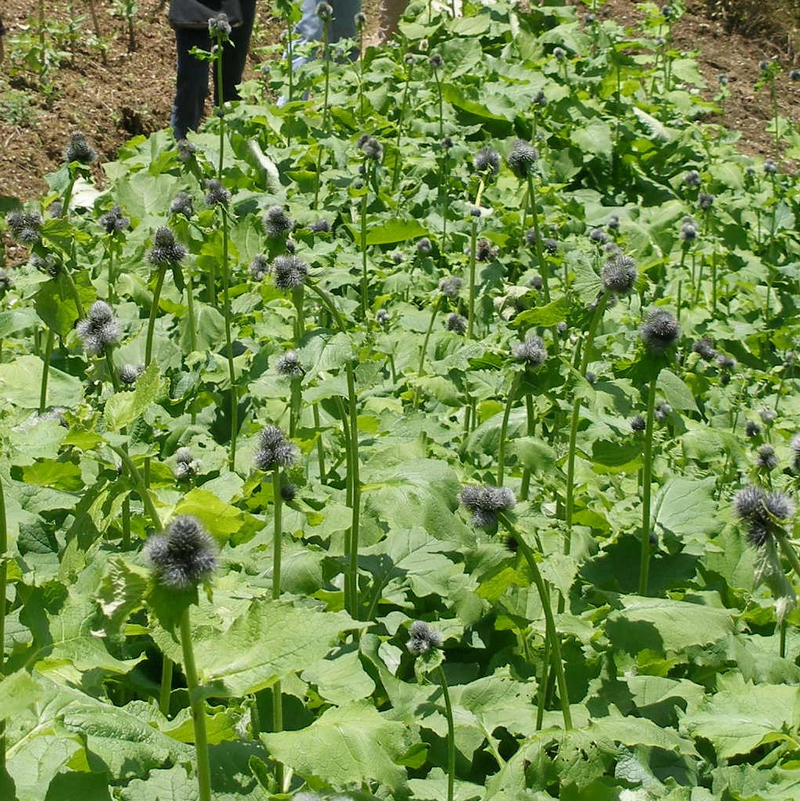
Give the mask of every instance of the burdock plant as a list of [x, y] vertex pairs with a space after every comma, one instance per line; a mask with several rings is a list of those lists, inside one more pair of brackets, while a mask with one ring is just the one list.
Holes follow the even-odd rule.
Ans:
[[[112, 350], [120, 341], [122, 332], [120, 324], [109, 305], [103, 301], [97, 301], [90, 307], [87, 318], [79, 321], [76, 326], [76, 332], [82, 343], [85, 351], [90, 357], [105, 357], [107, 364], [110, 379], [115, 390], [119, 389], [118, 376], [112, 360]], [[47, 360], [43, 371], [40, 414], [43, 410], [43, 404], [46, 397], [47, 376]]]
[[152, 570], [154, 583], [168, 598], [174, 594], [176, 603], [186, 603], [180, 618], [179, 633], [183, 657], [183, 664], [190, 704], [196, 754], [199, 801], [211, 801], [210, 769], [206, 729], [205, 704], [199, 693], [199, 686], [191, 635], [190, 612], [191, 603], [196, 601], [198, 585], [210, 579], [218, 564], [215, 542], [195, 517], [184, 515], [175, 518], [169, 525], [164, 534], [151, 537], [145, 545], [144, 552]]
[[362, 189], [360, 216], [360, 247], [362, 259], [361, 295], [362, 313], [365, 322], [369, 325], [369, 318], [368, 314], [369, 302], [368, 298], [369, 292], [368, 264], [367, 253], [367, 212], [370, 186], [375, 184], [377, 166], [382, 160], [384, 152], [383, 147], [375, 137], [365, 134], [359, 138], [358, 145], [364, 160], [364, 185]]
[[156, 269], [156, 281], [151, 306], [146, 337], [145, 350], [145, 368], [149, 365], [152, 358], [153, 341], [156, 318], [158, 314], [161, 293], [166, 274], [168, 268], [176, 269], [186, 255], [186, 249], [175, 241], [175, 237], [170, 228], [164, 226], [157, 229], [154, 235], [154, 245], [149, 254], [149, 261]]
[[229, 42], [232, 29], [228, 17], [223, 11], [208, 20], [208, 29], [210, 37], [214, 42], [212, 47], [210, 59], [213, 67], [216, 71], [216, 114], [219, 120], [219, 150], [217, 172], [217, 178], [221, 180], [224, 158], [224, 141], [225, 133], [224, 96], [223, 47]]
[[123, 215], [119, 205], [115, 205], [100, 218], [100, 224], [107, 235], [104, 241], [104, 249], [108, 259], [107, 272], [108, 291], [107, 292], [108, 302], [113, 304], [116, 278], [114, 268], [115, 257], [120, 258], [122, 247], [122, 239], [121, 234], [130, 227], [130, 219]]

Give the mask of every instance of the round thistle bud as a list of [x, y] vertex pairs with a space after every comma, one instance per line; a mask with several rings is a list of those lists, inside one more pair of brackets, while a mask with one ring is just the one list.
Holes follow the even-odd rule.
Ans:
[[548, 238], [543, 241], [543, 245], [546, 252], [552, 255], [556, 254], [558, 250], [558, 243], [556, 239]]
[[279, 256], [275, 258], [272, 264], [273, 279], [275, 287], [282, 290], [292, 290], [298, 288], [304, 284], [308, 273], [308, 266], [297, 256], [291, 255], [289, 256]]
[[135, 384], [138, 378], [144, 371], [144, 366], [142, 365], [125, 364], [120, 370], [119, 377], [122, 384], [128, 387], [133, 387]]
[[41, 228], [43, 223], [41, 215], [37, 212], [12, 212], [7, 215], [6, 220], [12, 239], [23, 245], [30, 246], [38, 243], [41, 239]]
[[205, 530], [198, 519], [189, 515], [183, 515], [175, 518], [169, 525], [164, 534], [151, 537], [145, 545], [144, 552], [158, 582], [167, 588], [183, 590], [196, 585], [210, 577], [218, 565], [214, 540]]
[[669, 4], [664, 4], [662, 8], [661, 12], [664, 17], [668, 19], [674, 16], [674, 10], [673, 6]]
[[705, 361], [711, 361], [716, 358], [717, 352], [713, 346], [713, 341], [707, 337], [694, 342], [692, 346], [692, 350], [699, 355]]
[[603, 229], [599, 228], [594, 228], [590, 233], [589, 237], [591, 241], [600, 244], [606, 244], [608, 241], [608, 235]]
[[734, 514], [743, 521], [764, 520], [766, 493], [762, 488], [754, 485], [748, 485], [737, 492], [733, 500], [733, 504]]
[[292, 483], [289, 482], [285, 483], [281, 483], [280, 490], [280, 495], [283, 501], [287, 503], [294, 501], [297, 495], [297, 487]]
[[454, 142], [451, 136], [445, 136], [440, 142], [440, 146], [442, 150], [447, 151], [451, 149], [454, 145]]
[[57, 219], [63, 216], [63, 202], [60, 200], [54, 200], [48, 208], [48, 216], [52, 219]]
[[637, 414], [631, 419], [630, 424], [631, 430], [635, 432], [640, 432], [645, 430], [646, 426], [646, 422], [643, 416]]
[[409, 627], [409, 632], [410, 638], [407, 643], [407, 650], [416, 656], [428, 654], [430, 651], [441, 649], [443, 643], [443, 639], [441, 634], [431, 628], [428, 624], [423, 621], [416, 621]]
[[218, 179], [210, 179], [205, 182], [207, 192], [204, 198], [206, 205], [214, 207], [218, 205], [227, 207], [231, 194], [222, 184]]
[[267, 211], [263, 219], [263, 224], [265, 232], [268, 238], [275, 239], [285, 235], [293, 229], [294, 224], [282, 206], [278, 205], [273, 205]]
[[790, 448], [792, 452], [793, 458], [792, 466], [794, 470], [800, 470], [800, 434], [795, 434], [790, 441]]
[[459, 497], [461, 504], [472, 513], [471, 521], [474, 526], [485, 529], [494, 527], [497, 522], [497, 513], [511, 510], [516, 504], [516, 500], [512, 491], [506, 487], [478, 486], [464, 486]]
[[424, 237], [418, 240], [416, 247], [421, 256], [429, 256], [433, 250], [431, 241], [428, 237]]
[[310, 225], [309, 229], [314, 233], [331, 233], [331, 225], [327, 220], [323, 219], [319, 219]]
[[223, 11], [209, 18], [208, 25], [209, 35], [213, 38], [218, 38], [227, 39], [231, 36], [232, 29], [229, 18]]
[[98, 154], [88, 143], [84, 134], [76, 131], [70, 134], [70, 138], [64, 150], [64, 160], [68, 163], [76, 162], [85, 165], [90, 165], [98, 158]]
[[543, 278], [539, 275], [533, 275], [528, 282], [529, 286], [537, 291], [542, 289], [543, 285]]
[[180, 214], [187, 218], [191, 217], [194, 211], [192, 198], [190, 194], [186, 192], [180, 192], [173, 200], [170, 206], [170, 214]]
[[535, 171], [536, 163], [539, 158], [539, 152], [528, 142], [521, 140], [516, 140], [512, 148], [507, 157], [507, 163], [513, 174], [520, 179], [525, 179]]
[[480, 262], [485, 262], [493, 260], [497, 255], [497, 251], [492, 246], [489, 240], [483, 238], [478, 241], [476, 249], [476, 260]]
[[7, 268], [0, 268], [0, 292], [4, 293], [13, 288], [15, 282], [12, 274]]
[[201, 466], [200, 460], [194, 459], [191, 450], [187, 447], [182, 447], [177, 450], [175, 455], [176, 463], [175, 475], [178, 480], [185, 480], [197, 474]]
[[385, 309], [382, 308], [376, 311], [376, 320], [380, 326], [384, 326], [388, 324], [389, 320], [389, 312]]
[[745, 424], [745, 434], [748, 438], [752, 438], [756, 437], [760, 435], [762, 430], [761, 426], [755, 421], [748, 420]]
[[698, 194], [698, 205], [701, 210], [705, 211], [709, 210], [712, 206], [715, 200], [715, 196], [713, 194], [703, 193]]
[[443, 60], [441, 55], [437, 53], [433, 53], [429, 58], [429, 66], [434, 70], [440, 70], [443, 66]]
[[776, 418], [777, 414], [774, 409], [764, 407], [759, 411], [759, 415], [765, 424], [769, 424], [773, 422]]
[[300, 363], [299, 355], [296, 350], [288, 350], [276, 360], [276, 371], [283, 376], [293, 378], [302, 376], [304, 371]]
[[768, 71], [770, 69], [771, 63], [770, 61], [766, 60], [761, 60], [758, 65], [760, 70], [764, 71]]
[[793, 69], [788, 73], [790, 80], [797, 82], [800, 81], [800, 69]]
[[157, 229], [154, 235], [154, 246], [149, 254], [149, 261], [156, 266], [161, 266], [170, 265], [181, 261], [185, 256], [187, 252], [185, 248], [176, 242], [174, 235], [170, 228], [164, 226]]
[[270, 271], [270, 267], [267, 256], [263, 254], [256, 254], [248, 268], [251, 278], [257, 281], [262, 281]]
[[186, 139], [181, 139], [176, 142], [178, 158], [182, 163], [186, 163], [192, 159], [197, 151], [197, 146]]
[[463, 286], [463, 282], [461, 278], [453, 276], [444, 278], [439, 282], [439, 290], [442, 295], [451, 300], [457, 299]]
[[543, 90], [539, 90], [533, 99], [533, 103], [538, 106], [543, 107], [547, 105], [547, 100], [545, 94]]
[[122, 214], [119, 205], [114, 205], [108, 212], [101, 216], [100, 220], [100, 224], [108, 234], [112, 234], [120, 232], [130, 227], [130, 219]]
[[566, 51], [561, 47], [555, 47], [553, 51], [554, 57], [559, 60], [564, 60], [566, 57]]
[[627, 295], [633, 290], [638, 274], [635, 261], [631, 257], [623, 255], [619, 255], [606, 261], [601, 270], [601, 278], [605, 290], [620, 295]]
[[466, 333], [468, 326], [468, 321], [462, 316], [456, 313], [452, 313], [447, 317], [446, 324], [447, 330], [458, 335], [463, 335]]
[[538, 367], [544, 362], [547, 357], [547, 351], [543, 340], [538, 336], [535, 335], [527, 338], [523, 343], [516, 344], [512, 350], [513, 357], [518, 361], [522, 362], [527, 366], [534, 367]]
[[91, 356], [97, 356], [103, 353], [109, 348], [118, 344], [121, 338], [122, 331], [119, 323], [114, 316], [113, 311], [109, 305], [103, 301], [97, 301], [90, 307], [87, 317], [76, 324], [76, 333], [81, 340], [86, 353]]
[[659, 401], [654, 411], [654, 415], [656, 419], [660, 422], [664, 422], [672, 411], [672, 407], [664, 401]]
[[767, 494], [764, 503], [765, 509], [770, 518], [781, 522], [785, 522], [791, 519], [795, 513], [795, 509], [794, 505], [789, 497], [783, 493], [776, 491]]
[[681, 240], [688, 243], [696, 239], [698, 232], [697, 225], [693, 222], [684, 222], [679, 235]]
[[736, 360], [726, 354], [718, 353], [716, 357], [716, 363], [719, 369], [729, 371], [734, 369], [736, 365]]
[[778, 460], [772, 445], [768, 444], [764, 444], [757, 450], [756, 463], [757, 467], [762, 470], [771, 471], [778, 465]]
[[254, 459], [256, 467], [261, 470], [267, 472], [276, 468], [292, 466], [296, 459], [296, 450], [294, 445], [290, 443], [280, 429], [271, 425], [266, 427], [262, 430], [259, 440], [259, 447], [255, 454]]
[[473, 165], [475, 170], [481, 174], [485, 174], [489, 177], [494, 177], [499, 173], [500, 167], [500, 156], [497, 151], [488, 146], [481, 147], [473, 158]]
[[366, 159], [372, 160], [378, 162], [382, 160], [384, 152], [384, 148], [380, 143], [377, 138], [369, 135], [363, 135], [359, 141], [359, 147]]
[[772, 158], [769, 157], [764, 160], [763, 169], [766, 174], [776, 174], [778, 171], [778, 166]]
[[729, 81], [727, 74], [723, 73], [720, 73], [717, 78], [719, 87], [725, 87], [728, 85]]
[[360, 31], [366, 26], [367, 22], [367, 16], [362, 12], [357, 12], [354, 17], [354, 22], [356, 29]]
[[680, 334], [678, 322], [672, 314], [664, 309], [656, 308], [650, 310], [647, 317], [640, 330], [640, 336], [647, 349], [656, 353], [663, 353], [676, 343]]
[[324, 22], [330, 22], [333, 18], [333, 8], [328, 2], [321, 2], [316, 7], [316, 16]]
[[615, 231], [619, 229], [620, 225], [620, 217], [616, 214], [612, 214], [606, 224], [608, 229]]
[[700, 173], [696, 170], [692, 170], [684, 174], [683, 180], [686, 185], [694, 187], [699, 187], [701, 182]]

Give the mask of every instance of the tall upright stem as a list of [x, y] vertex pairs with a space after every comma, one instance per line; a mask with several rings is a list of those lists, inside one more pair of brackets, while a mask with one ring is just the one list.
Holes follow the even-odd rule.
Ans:
[[368, 311], [369, 307], [368, 298], [369, 293], [368, 270], [367, 247], [367, 216], [368, 198], [370, 178], [372, 174], [371, 158], [367, 163], [364, 194], [361, 201], [360, 226], [360, 245], [362, 261], [361, 298], [362, 313], [365, 324], [369, 325], [369, 320]]
[[448, 727], [447, 741], [448, 767], [447, 773], [448, 777], [447, 801], [453, 801], [454, 795], [455, 765], [455, 731], [453, 710], [447, 682], [443, 668], [440, 664], [437, 669], [437, 675], [442, 689]]
[[145, 368], [149, 366], [152, 356], [153, 343], [155, 323], [159, 308], [161, 294], [165, 278], [167, 265], [160, 265], [158, 269], [156, 281], [148, 323], [146, 338], [145, 353]]
[[651, 379], [648, 389], [647, 410], [644, 449], [644, 461], [642, 477], [643, 506], [642, 511], [641, 552], [640, 574], [638, 592], [642, 596], [647, 595], [651, 549], [650, 539], [651, 523], [652, 465], [653, 437], [656, 387], [658, 372], [656, 372]]
[[539, 271], [542, 282], [543, 296], [546, 304], [550, 302], [549, 277], [549, 268], [543, 255], [541, 236], [541, 232], [535, 188], [533, 177], [529, 172], [527, 176], [528, 195], [532, 218], [534, 235], [534, 247]]
[[[474, 326], [474, 316], [476, 289], [475, 285], [476, 281], [477, 235], [477, 217], [473, 215], [471, 219], [470, 244], [470, 249], [468, 270], [469, 274], [468, 317], [467, 339], [473, 338]], [[485, 177], [481, 177], [474, 205], [474, 209], [479, 209], [482, 197], [485, 187]]]
[[223, 48], [224, 44], [222, 36], [218, 35], [216, 38], [216, 48], [215, 57], [217, 92], [217, 115], [219, 119], [219, 151], [217, 171], [217, 179], [221, 181], [224, 158], [224, 141], [225, 129], [224, 108], [223, 57]]
[[510, 387], [504, 412], [501, 424], [498, 454], [498, 463], [497, 486], [502, 488], [504, 480], [505, 456], [505, 448], [509, 418], [513, 404], [517, 397], [522, 379], [523, 373], [519, 372], [515, 376]]
[[272, 596], [273, 600], [278, 600], [281, 595], [281, 574], [282, 552], [282, 511], [281, 480], [280, 469], [276, 465], [273, 469], [272, 481], [273, 485], [274, 521], [273, 536], [273, 563]]
[[55, 340], [55, 334], [53, 330], [48, 327], [47, 337], [43, 362], [40, 395], [39, 409], [38, 411], [39, 415], [44, 414], [46, 407], [50, 362]]
[[231, 423], [231, 437], [229, 453], [229, 468], [231, 472], [235, 470], [236, 447], [238, 432], [238, 396], [231, 335], [231, 312], [229, 291], [230, 279], [229, 248], [229, 224], [227, 208], [221, 207], [223, 222], [222, 228], [223, 238], [223, 262], [222, 267], [224, 316], [227, 360], [231, 395], [230, 413]]
[[349, 569], [347, 579], [349, 587], [349, 603], [348, 611], [354, 619], [358, 620], [360, 615], [358, 595], [358, 558], [361, 490], [359, 470], [358, 422], [354, 373], [352, 365], [349, 360], [346, 367], [347, 375], [349, 416], [350, 420], [350, 449], [351, 453], [349, 475], [351, 486], [352, 508], [352, 516], [350, 536], [350, 542]]
[[[423, 375], [425, 358], [429, 341], [433, 328], [437, 313], [441, 304], [441, 295], [436, 298], [430, 320], [422, 345], [417, 373], [419, 379]], [[421, 392], [419, 384], [415, 390], [413, 408], [417, 409]]]

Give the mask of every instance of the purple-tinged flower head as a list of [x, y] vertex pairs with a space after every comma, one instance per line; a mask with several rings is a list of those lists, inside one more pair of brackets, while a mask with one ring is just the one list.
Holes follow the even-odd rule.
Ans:
[[399, 250], [394, 250], [390, 255], [391, 260], [395, 265], [399, 265], [403, 263], [404, 259], [404, 254]]
[[501, 161], [499, 152], [488, 146], [484, 146], [479, 149], [473, 158], [473, 164], [475, 171], [489, 178], [493, 178], [497, 176], [500, 170]]
[[407, 67], [412, 68], [416, 64], [417, 58], [415, 54], [409, 52], [404, 55], [404, 63]]
[[770, 471], [776, 468], [778, 464], [778, 460], [773, 446], [765, 443], [758, 448], [756, 459], [756, 466], [760, 469]]
[[698, 230], [696, 225], [693, 221], [683, 222], [679, 236], [681, 240], [687, 243], [694, 241], [697, 238]]
[[10, 270], [4, 268], [0, 268], [0, 293], [5, 293], [14, 287], [14, 277]]
[[164, 534], [151, 537], [144, 546], [145, 556], [152, 569], [157, 582], [170, 589], [185, 590], [209, 579], [218, 566], [215, 542], [197, 518], [189, 515], [183, 515], [175, 518], [168, 526]]
[[452, 313], [447, 317], [446, 324], [447, 330], [458, 335], [463, 335], [466, 333], [468, 325], [468, 321], [462, 316], [456, 313]]
[[763, 169], [766, 174], [776, 174], [778, 171], [778, 167], [774, 160], [770, 157], [767, 157], [764, 162]]
[[16, 211], [9, 213], [6, 217], [6, 221], [12, 239], [22, 245], [29, 246], [36, 244], [41, 241], [41, 230], [43, 223], [41, 215], [37, 212], [22, 212]]
[[319, 2], [316, 7], [316, 16], [324, 22], [330, 22], [333, 18], [333, 8], [328, 2]]
[[274, 259], [272, 263], [272, 269], [274, 284], [276, 288], [283, 290], [293, 290], [298, 288], [304, 284], [308, 273], [308, 265], [298, 257], [293, 255], [279, 256]]
[[296, 461], [297, 455], [296, 447], [287, 439], [282, 431], [276, 426], [268, 425], [262, 431], [259, 438], [259, 446], [254, 456], [255, 465], [259, 469], [266, 472], [283, 467], [289, 467]]
[[420, 255], [425, 256], [429, 256], [432, 251], [432, 245], [431, 240], [427, 237], [423, 237], [417, 241], [416, 247]]
[[560, 321], [556, 326], [556, 330], [559, 335], [565, 336], [568, 331], [568, 326], [566, 321]]
[[104, 301], [98, 300], [92, 304], [85, 319], [79, 321], [76, 325], [76, 332], [81, 340], [86, 353], [91, 356], [97, 356], [106, 352], [110, 348], [118, 344], [122, 334], [121, 327], [113, 312], [112, 308]]
[[409, 629], [410, 638], [407, 643], [407, 648], [409, 652], [416, 656], [425, 655], [433, 651], [441, 649], [443, 642], [442, 634], [430, 627], [426, 622], [418, 620], [412, 623]]
[[663, 353], [676, 344], [680, 334], [680, 329], [676, 318], [667, 310], [659, 308], [653, 308], [649, 312], [645, 321], [640, 328], [640, 336], [647, 349], [655, 353]]
[[762, 547], [773, 537], [775, 530], [791, 519], [795, 512], [794, 505], [786, 494], [779, 492], [768, 492], [756, 485], [749, 485], [738, 491], [733, 500], [733, 509], [735, 516], [748, 525], [748, 541], [755, 547]]
[[547, 238], [543, 240], [543, 245], [546, 252], [552, 255], [556, 254], [558, 250], [558, 241], [552, 238]]
[[205, 203], [209, 206], [220, 206], [227, 207], [230, 200], [231, 195], [230, 191], [226, 189], [218, 179], [208, 179], [205, 183], [206, 188]]
[[590, 13], [586, 13], [584, 16], [584, 24], [589, 25], [596, 23], [596, 18], [594, 14]]
[[300, 377], [305, 373], [301, 365], [299, 355], [296, 350], [288, 350], [276, 360], [276, 371], [283, 376], [293, 378]]
[[745, 435], [749, 438], [754, 438], [760, 435], [762, 431], [762, 427], [756, 422], [751, 420], [747, 420], [745, 424]]
[[443, 66], [443, 59], [441, 55], [437, 53], [433, 53], [429, 58], [429, 66], [434, 70], [440, 70]]
[[566, 57], [566, 51], [561, 47], [556, 47], [553, 51], [554, 57], [559, 60], [564, 60]]
[[471, 521], [474, 526], [485, 529], [493, 528], [496, 524], [498, 512], [510, 511], [516, 504], [516, 500], [512, 491], [504, 487], [482, 486], [464, 486], [459, 497], [461, 503], [472, 515]]
[[703, 360], [709, 362], [715, 359], [718, 355], [713, 342], [710, 338], [704, 337], [703, 339], [695, 341], [692, 346], [692, 351], [700, 355]]
[[120, 382], [127, 388], [131, 388], [135, 386], [136, 382], [145, 369], [143, 365], [136, 365], [128, 363], [123, 365], [119, 373]]
[[61, 265], [51, 253], [43, 257], [33, 253], [29, 260], [29, 264], [35, 269], [48, 275], [52, 278], [57, 278], [62, 269]]
[[365, 159], [380, 162], [384, 154], [384, 148], [376, 137], [364, 133], [359, 140], [358, 145]]
[[250, 263], [248, 270], [251, 278], [259, 282], [263, 280], [270, 271], [270, 266], [267, 255], [261, 254], [257, 254]]
[[455, 276], [451, 276], [442, 279], [439, 284], [439, 290], [442, 295], [451, 300], [454, 300], [458, 298], [463, 285], [463, 280], [460, 278]]
[[635, 432], [640, 432], [645, 430], [646, 426], [646, 421], [642, 415], [637, 414], [631, 419], [630, 424], [631, 430]]
[[49, 206], [47, 210], [49, 218], [53, 219], [57, 219], [63, 217], [63, 202], [59, 199], [55, 199]]
[[715, 196], [713, 194], [705, 193], [701, 192], [698, 196], [698, 206], [701, 210], [705, 211], [709, 210], [712, 206], [715, 200]]
[[495, 248], [493, 248], [491, 242], [485, 238], [481, 238], [477, 243], [476, 252], [476, 260], [479, 262], [486, 262], [491, 261], [496, 258], [497, 252]]
[[701, 182], [700, 173], [696, 170], [692, 170], [685, 173], [683, 179], [685, 184], [689, 186], [695, 187], [699, 187]]
[[296, 253], [296, 243], [290, 237], [285, 241], [284, 245], [287, 252], [292, 255]]
[[477, 218], [481, 218], [482, 214], [481, 208], [477, 206], [471, 206], [469, 213], [470, 217]]
[[327, 220], [323, 219], [319, 219], [310, 225], [309, 228], [313, 233], [331, 233], [331, 225]]
[[192, 196], [186, 192], [180, 192], [173, 200], [170, 206], [170, 213], [175, 215], [180, 214], [188, 219], [192, 216], [194, 212]]
[[154, 237], [154, 246], [149, 254], [149, 260], [153, 265], [160, 266], [171, 265], [181, 261], [186, 255], [187, 251], [183, 246], [176, 242], [174, 234], [169, 227], [163, 226], [156, 230]]
[[213, 38], [221, 38], [225, 41], [231, 36], [232, 28], [227, 13], [221, 12], [211, 17], [208, 21], [208, 29], [209, 35]]
[[609, 230], [615, 231], [620, 228], [620, 217], [616, 214], [612, 214], [607, 221], [606, 225]]
[[84, 134], [77, 131], [70, 134], [70, 138], [64, 150], [64, 160], [68, 163], [76, 162], [85, 165], [90, 165], [99, 158], [97, 152], [88, 143]]
[[625, 255], [619, 255], [606, 261], [601, 269], [601, 278], [605, 291], [619, 295], [627, 295], [633, 290], [638, 275], [638, 271], [634, 259]]
[[507, 163], [513, 174], [520, 179], [524, 179], [531, 175], [535, 172], [536, 164], [539, 158], [539, 151], [528, 142], [518, 139], [514, 143], [507, 157]]
[[545, 344], [541, 337], [534, 335], [527, 338], [525, 341], [514, 346], [512, 350], [512, 355], [517, 361], [521, 362], [530, 367], [538, 367], [547, 359], [547, 352]]
[[376, 315], [376, 320], [379, 325], [384, 326], [388, 324], [390, 318], [389, 313], [386, 309], [382, 308], [377, 310]]
[[293, 229], [294, 224], [283, 207], [279, 205], [273, 205], [267, 211], [263, 219], [264, 230], [268, 238], [275, 239], [279, 238], [289, 233]]
[[119, 205], [114, 205], [108, 212], [101, 216], [100, 221], [101, 227], [109, 234], [114, 234], [128, 229], [130, 225], [130, 219], [123, 215]]
[[354, 17], [354, 22], [355, 26], [358, 31], [362, 31], [367, 23], [367, 18], [366, 14], [362, 12], [357, 12]]

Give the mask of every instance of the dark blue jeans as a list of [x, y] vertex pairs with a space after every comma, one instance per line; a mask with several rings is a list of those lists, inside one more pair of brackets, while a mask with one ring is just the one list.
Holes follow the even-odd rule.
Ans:
[[[175, 28], [177, 55], [177, 70], [176, 91], [171, 120], [171, 125], [176, 139], [184, 139], [188, 130], [196, 130], [202, 118], [206, 99], [208, 95], [209, 73], [209, 62], [199, 60], [189, 53], [195, 47], [208, 51], [213, 46], [207, 29]], [[223, 47], [222, 70], [223, 85], [221, 99], [215, 69], [213, 77], [216, 103], [240, 99], [236, 87], [241, 82], [248, 52], [255, 14], [255, 0], [241, 0], [243, 23], [232, 31], [229, 42]]]

